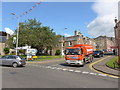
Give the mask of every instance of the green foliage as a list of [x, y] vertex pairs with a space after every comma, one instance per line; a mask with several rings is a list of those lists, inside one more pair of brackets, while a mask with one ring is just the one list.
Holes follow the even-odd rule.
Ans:
[[[33, 48], [41, 49], [46, 48], [49, 50], [56, 46], [58, 43], [58, 39], [59, 41], [60, 36], [57, 36], [55, 32], [52, 31], [54, 30], [49, 28], [51, 27], [45, 26], [40, 25], [42, 24], [41, 22], [36, 20], [37, 19], [28, 19], [27, 21], [19, 23], [19, 38], [18, 42], [19, 41], [18, 45], [21, 47], [21, 46], [25, 46], [26, 44], [32, 47]], [[15, 47], [15, 45], [13, 45], [12, 38], [14, 37], [11, 37], [9, 41], [9, 46], [11, 47]]]
[[20, 51], [19, 49], [19, 53], [23, 55], [25, 55], [25, 50], [21, 49]]
[[4, 53], [7, 54], [11, 51], [10, 50], [9, 48], [4, 48]]
[[106, 65], [112, 68], [119, 68], [118, 63], [117, 65], [118, 61], [118, 57], [116, 55], [116, 57], [107, 62]]
[[57, 56], [38, 56], [38, 59], [36, 61], [46, 60], [50, 60], [63, 58], [63, 56], [59, 56], [61, 55]]
[[59, 49], [57, 50], [56, 51], [55, 55], [60, 55], [61, 51]]

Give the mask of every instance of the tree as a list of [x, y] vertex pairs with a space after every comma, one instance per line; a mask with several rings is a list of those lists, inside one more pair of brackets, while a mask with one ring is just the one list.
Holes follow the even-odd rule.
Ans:
[[55, 55], [60, 55], [61, 51], [59, 49], [57, 50], [56, 51]]
[[7, 55], [10, 51], [10, 49], [8, 48], [4, 48], [5, 55], [6, 53]]
[[[49, 28], [51, 27], [45, 26], [40, 25], [42, 24], [41, 22], [36, 20], [37, 19], [28, 19], [27, 21], [23, 22], [22, 22], [18, 25], [20, 26], [19, 29], [19, 44], [17, 45], [21, 46], [25, 46], [26, 44], [32, 47], [33, 48], [37, 48], [38, 50], [41, 49], [47, 48], [47, 50], [51, 49], [57, 45], [58, 43], [59, 38], [56, 34], [56, 33], [52, 31], [54, 30]], [[13, 36], [9, 41], [9, 46], [10, 44], [13, 48], [15, 45], [13, 45], [12, 40]]]

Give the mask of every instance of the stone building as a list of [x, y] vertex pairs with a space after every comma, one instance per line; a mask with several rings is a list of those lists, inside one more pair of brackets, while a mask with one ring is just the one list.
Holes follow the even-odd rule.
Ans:
[[112, 51], [111, 46], [114, 46], [115, 44], [115, 38], [111, 37], [104, 36], [100, 36], [96, 38], [94, 38], [94, 39], [97, 45], [96, 44], [96, 49], [99, 50], [101, 50]]
[[8, 38], [8, 36], [6, 32], [4, 32], [0, 31], [0, 55], [4, 55], [4, 49], [6, 46], [6, 42]]
[[60, 38], [58, 46], [52, 50], [52, 55], [55, 55], [56, 50], [60, 50], [61, 51], [61, 55], [64, 55], [63, 51], [68, 47], [74, 46], [74, 44], [89, 44], [93, 46], [95, 51], [96, 49], [96, 45], [95, 40], [87, 37], [84, 37], [83, 34], [79, 31], [74, 31], [74, 36], [66, 37], [62, 37]]

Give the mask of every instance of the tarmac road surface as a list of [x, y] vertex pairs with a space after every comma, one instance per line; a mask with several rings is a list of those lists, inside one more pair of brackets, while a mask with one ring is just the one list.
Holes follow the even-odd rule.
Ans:
[[[25, 67], [21, 67], [15, 68], [3, 66], [2, 69], [2, 87], [5, 88], [118, 88], [118, 78], [115, 78], [107, 76], [103, 74], [98, 73], [93, 71], [89, 68], [89, 64], [85, 65], [84, 67], [70, 66], [64, 64], [64, 60], [59, 61], [57, 62], [39, 63], [28, 63]], [[95, 58], [94, 61], [101, 59], [102, 58]], [[108, 56], [104, 56], [103, 58], [107, 57]]]

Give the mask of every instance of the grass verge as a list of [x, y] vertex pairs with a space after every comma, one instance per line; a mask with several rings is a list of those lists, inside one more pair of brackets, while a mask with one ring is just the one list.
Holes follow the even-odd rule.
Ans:
[[56, 59], [63, 58], [63, 56], [37, 56], [39, 57], [35, 60], [38, 61], [43, 60], [47, 60]]
[[118, 63], [117, 65], [118, 61], [118, 56], [115, 57], [106, 63], [107, 66], [111, 68], [119, 68]]
[[[65, 57], [63, 56], [37, 56], [37, 59], [33, 60], [34, 61], [39, 61], [48, 60], [59, 59]], [[24, 56], [24, 58], [25, 58], [25, 57]]]

